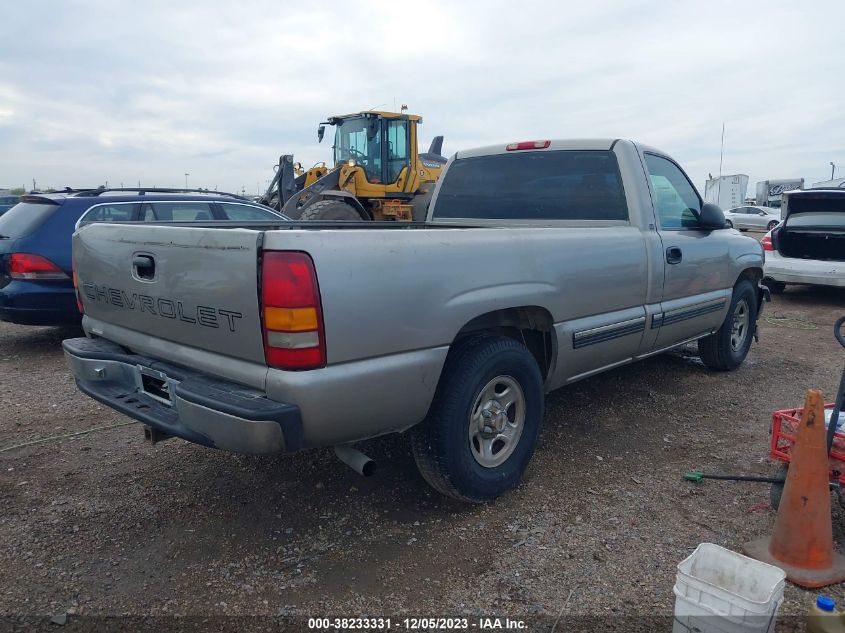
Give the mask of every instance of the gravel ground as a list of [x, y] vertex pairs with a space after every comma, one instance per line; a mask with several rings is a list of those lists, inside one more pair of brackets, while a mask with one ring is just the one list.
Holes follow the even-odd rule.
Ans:
[[[589, 379], [549, 395], [540, 446], [521, 486], [491, 505], [470, 507], [438, 496], [418, 476], [405, 437], [394, 436], [371, 442], [367, 449], [380, 464], [376, 477], [362, 479], [324, 450], [277, 456], [237, 456], [173, 440], [149, 447], [136, 424], [0, 452], [0, 612], [7, 627], [24, 627], [27, 618], [69, 614], [69, 626], [87, 616], [253, 616], [249, 628], [279, 616], [434, 615], [476, 618], [479, 614], [533, 618], [536, 630], [550, 630], [562, 614], [559, 631], [575, 629], [573, 616], [666, 616], [673, 613], [675, 566], [701, 542], [713, 542], [738, 550], [744, 542], [768, 533], [774, 524], [766, 484], [715, 482], [693, 485], [680, 478], [685, 470], [770, 474], [775, 470], [767, 455], [770, 411], [801, 405], [806, 388], [819, 387], [832, 399], [845, 361], [845, 353], [832, 338], [832, 323], [845, 309], [845, 291], [793, 287], [766, 307], [760, 337], [742, 368], [730, 375], [708, 372], [689, 348]], [[77, 391], [61, 357], [60, 340], [79, 334], [73, 330], [0, 324], [0, 449], [28, 441], [127, 421]], [[789, 585], [781, 615], [803, 614], [813, 594]], [[834, 535], [838, 548], [845, 549], [845, 513], [834, 503]], [[825, 591], [845, 601], [842, 584]], [[209, 630], [240, 620], [219, 618]]]

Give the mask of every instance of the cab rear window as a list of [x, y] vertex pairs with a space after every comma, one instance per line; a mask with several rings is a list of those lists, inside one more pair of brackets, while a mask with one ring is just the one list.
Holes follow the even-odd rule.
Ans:
[[0, 215], [0, 239], [15, 239], [28, 236], [34, 232], [58, 209], [59, 205], [51, 203], [20, 202], [2, 215]]
[[438, 218], [509, 220], [628, 220], [628, 209], [616, 158], [612, 151], [595, 151], [568, 150], [501, 154], [455, 160], [447, 171], [436, 200], [433, 217]]

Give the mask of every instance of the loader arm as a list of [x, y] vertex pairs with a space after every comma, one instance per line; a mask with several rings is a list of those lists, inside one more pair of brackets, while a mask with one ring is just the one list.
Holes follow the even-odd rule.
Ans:
[[295, 193], [285, 201], [281, 209], [283, 214], [293, 219], [299, 219], [304, 210], [312, 204], [320, 199], [323, 191], [338, 189], [340, 175], [341, 169], [334, 169], [327, 174], [310, 185]]

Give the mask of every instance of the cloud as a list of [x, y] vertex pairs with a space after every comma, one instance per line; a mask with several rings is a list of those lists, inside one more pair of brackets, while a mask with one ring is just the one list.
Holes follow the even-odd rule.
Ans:
[[840, 34], [845, 6], [837, 0], [798, 6], [785, 2], [668, 3], [660, 1], [575, 3], [521, 2], [321, 3], [315, 6], [277, 2], [156, 2], [29, 2], [4, 9], [7, 37], [0, 45], [0, 185], [17, 185], [35, 178], [42, 185], [95, 185], [106, 181], [180, 186], [187, 171], [192, 185], [252, 191], [265, 184], [280, 153], [293, 153], [304, 165], [330, 159], [329, 142], [316, 144], [316, 125], [328, 115], [405, 103], [424, 117], [422, 144], [438, 133], [446, 135], [445, 150], [531, 138], [626, 136], [667, 150], [681, 162], [701, 189], [708, 172], [717, 173], [722, 121], [726, 125], [723, 173], [747, 173], [755, 180], [803, 175], [810, 182], [829, 177], [828, 162], [845, 162], [845, 122], [841, 116], [845, 94], [838, 66], [845, 50]]

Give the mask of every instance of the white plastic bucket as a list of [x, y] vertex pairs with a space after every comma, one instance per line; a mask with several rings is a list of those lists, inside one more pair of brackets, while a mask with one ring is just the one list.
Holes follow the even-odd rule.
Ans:
[[770, 633], [774, 628], [777, 611], [782, 601], [785, 582], [785, 572], [779, 568], [742, 555], [711, 543], [701, 543], [691, 555], [679, 564], [674, 591], [676, 595], [674, 633], [696, 632], [705, 633]]

